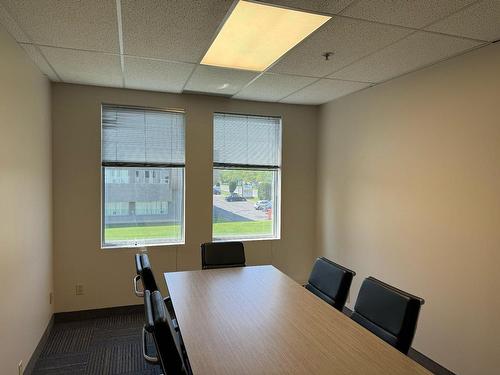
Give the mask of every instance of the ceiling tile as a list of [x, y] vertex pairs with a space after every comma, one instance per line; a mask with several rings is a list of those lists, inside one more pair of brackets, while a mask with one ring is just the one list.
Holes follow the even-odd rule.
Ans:
[[[344, 18], [337, 18], [330, 21], [319, 30], [287, 54], [269, 70], [273, 72], [318, 77], [323, 77], [339, 69], [364, 56], [408, 35], [411, 31], [403, 28]], [[322, 54], [327, 51], [334, 52], [333, 56], [327, 61], [323, 58]]]
[[237, 94], [233, 98], [242, 99], [264, 101], [277, 101], [315, 81], [315, 78], [294, 76], [265, 73]]
[[313, 84], [289, 96], [279, 102], [298, 104], [308, 104], [315, 105], [322, 104], [362, 89], [371, 85], [367, 83], [345, 81], [329, 79], [321, 79]]
[[111, 54], [48, 47], [39, 47], [51, 65], [64, 82], [103, 86], [116, 87], [122, 87], [122, 78], [120, 60], [119, 56]]
[[480, 45], [482, 43], [438, 34], [434, 34], [423, 32], [416, 32], [408, 37], [353, 64], [331, 75], [330, 78], [336, 78], [352, 80], [372, 82], [380, 82], [417, 69], [460, 53]]
[[0, 25], [3, 25], [8, 32], [14, 37], [16, 41], [21, 42], [31, 43], [31, 41], [25, 33], [21, 29], [17, 23], [7, 11], [4, 6], [0, 3]]
[[351, 3], [355, 0], [313, 0], [315, 1], [307, 0], [257, 0], [257, 2], [261, 2], [285, 7], [294, 9], [317, 12], [321, 12], [333, 14], [339, 13]]
[[109, 52], [119, 52], [116, 9], [116, 2], [111, 0], [64, 1], [56, 0], [0, 0], [25, 33], [32, 39], [35, 44], [40, 44], [61, 47]]
[[362, 0], [351, 4], [343, 13], [343, 15], [385, 23], [410, 27], [415, 28], [420, 28], [448, 15], [471, 3], [476, 0], [376, 0]]
[[427, 28], [429, 30], [450, 34], [473, 38], [488, 41], [495, 41], [500, 39], [500, 1], [496, 0], [491, 0], [478, 3], [466, 8], [439, 22]]
[[227, 95], [231, 95], [235, 93], [259, 74], [260, 73], [242, 70], [230, 69], [199, 65], [191, 77], [185, 88], [185, 90], [208, 93]]
[[44, 75], [45, 74], [51, 81], [58, 82], [59, 79], [42, 54], [41, 54], [39, 49], [35, 46], [31, 44], [21, 44], [21, 47], [25, 50], [32, 60], [38, 67]]
[[222, 22], [232, 3], [232, 0], [173, 0], [169, 1], [161, 0], [146, 0], [142, 1], [122, 1], [124, 52], [129, 55], [160, 58], [177, 61], [198, 63], [208, 48], [219, 26]]
[[182, 92], [183, 87], [193, 70], [195, 65], [194, 64], [178, 63], [131, 57], [125, 57], [125, 88], [148, 90], [170, 92], [178, 93]]

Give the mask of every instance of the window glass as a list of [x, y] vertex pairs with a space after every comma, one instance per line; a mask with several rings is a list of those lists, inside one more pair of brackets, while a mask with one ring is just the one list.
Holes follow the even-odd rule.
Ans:
[[183, 243], [184, 238], [184, 115], [179, 113], [110, 106], [103, 106], [102, 126], [103, 130], [102, 141], [103, 198], [102, 247], [125, 247], [158, 244]]
[[214, 240], [234, 240], [279, 238], [280, 208], [280, 201], [281, 119], [272, 117], [249, 116], [226, 114], [214, 114], [214, 158], [213, 181], [213, 220], [212, 231]]

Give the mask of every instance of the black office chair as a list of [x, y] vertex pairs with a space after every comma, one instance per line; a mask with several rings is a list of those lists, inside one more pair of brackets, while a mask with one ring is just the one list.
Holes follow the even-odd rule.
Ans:
[[[182, 340], [179, 333], [175, 330], [170, 319], [161, 295], [159, 291], [150, 292], [146, 290], [144, 294], [145, 311], [147, 323], [145, 324], [143, 340], [143, 355], [147, 362], [159, 364], [165, 374], [172, 375], [187, 375], [192, 374], [186, 352], [182, 348]], [[157, 356], [152, 356], [147, 353], [146, 337], [147, 331], [152, 333], [155, 344]]]
[[412, 342], [416, 329], [420, 308], [425, 302], [422, 298], [412, 295], [380, 281], [372, 277], [369, 277], [363, 281], [351, 318], [358, 323], [403, 353], [407, 354]]
[[[144, 296], [144, 292], [148, 290], [152, 293], [158, 290], [157, 284], [153, 273], [151, 267], [148, 255], [146, 254], [136, 254], [135, 257], [136, 275], [133, 280], [134, 292], [137, 296], [142, 298]], [[168, 295], [164, 300], [165, 304], [170, 315], [173, 321], [175, 327], [178, 329], [175, 313], [171, 299]], [[142, 290], [138, 287], [138, 283], [139, 279], [142, 283]]]
[[202, 269], [213, 269], [217, 268], [240, 267], [245, 266], [245, 256], [244, 247], [242, 242], [220, 242], [218, 243], [203, 243], [201, 246]]
[[134, 278], [134, 293], [139, 297], [143, 297], [143, 293], [138, 287], [138, 281], [141, 280], [143, 286], [142, 290], [148, 290], [151, 292], [158, 290], [154, 275], [152, 271], [148, 256], [147, 254], [136, 254], [135, 257], [136, 274], [137, 274]]
[[145, 290], [143, 298], [144, 298], [145, 323], [142, 330], [142, 346], [143, 356], [146, 361], [150, 363], [159, 365], [159, 360], [155, 353], [153, 354], [149, 354], [147, 339], [147, 335], [153, 335], [154, 327], [154, 323], [152, 310], [151, 299], [151, 294], [149, 290]]
[[304, 287], [319, 297], [341, 312], [347, 299], [352, 280], [355, 274], [355, 272], [346, 268], [323, 257], [321, 257], [316, 259], [311, 272], [308, 282]]

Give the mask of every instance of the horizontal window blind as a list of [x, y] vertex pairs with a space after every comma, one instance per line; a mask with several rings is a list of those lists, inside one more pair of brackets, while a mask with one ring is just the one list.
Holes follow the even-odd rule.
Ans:
[[185, 118], [184, 113], [162, 111], [146, 109], [139, 109], [104, 105], [102, 109], [102, 163], [106, 166], [133, 165], [158, 165], [185, 166]]
[[281, 119], [276, 117], [254, 116], [217, 113], [214, 116], [214, 165], [219, 166], [279, 168], [281, 163]]

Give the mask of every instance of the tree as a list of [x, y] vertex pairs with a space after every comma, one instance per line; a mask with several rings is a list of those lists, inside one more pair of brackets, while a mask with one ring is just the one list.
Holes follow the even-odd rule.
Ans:
[[228, 184], [231, 180], [235, 180], [244, 183], [251, 183], [256, 184], [264, 182], [272, 182], [273, 175], [270, 171], [254, 170], [220, 170], [220, 179], [223, 184]]
[[258, 196], [259, 200], [271, 200], [272, 196], [272, 184], [268, 182], [263, 182], [258, 185]]
[[236, 190], [237, 186], [237, 181], [235, 180], [231, 180], [229, 183], [229, 190], [231, 194]]

